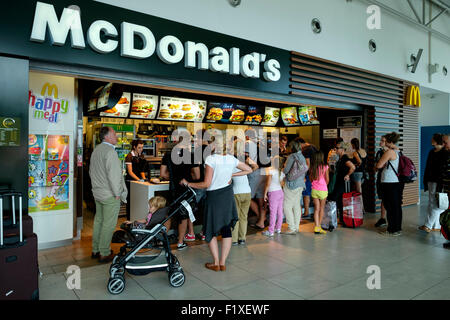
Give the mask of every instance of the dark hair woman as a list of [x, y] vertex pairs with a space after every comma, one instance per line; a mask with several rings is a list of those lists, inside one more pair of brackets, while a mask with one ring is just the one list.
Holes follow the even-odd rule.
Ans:
[[441, 226], [439, 221], [441, 210], [439, 209], [436, 197], [437, 187], [440, 176], [440, 169], [442, 165], [444, 153], [443, 151], [443, 134], [435, 133], [431, 140], [431, 145], [433, 146], [428, 155], [423, 181], [424, 185], [424, 191], [429, 191], [429, 200], [427, 217], [426, 217], [424, 225], [420, 226], [419, 229], [426, 232], [436, 231], [440, 231]]
[[376, 169], [382, 169], [381, 178], [381, 183], [380, 185], [382, 189], [383, 201], [387, 215], [388, 226], [386, 231], [381, 232], [381, 234], [389, 236], [397, 236], [401, 235], [402, 221], [402, 197], [404, 184], [400, 182], [396, 173], [398, 172], [399, 166], [400, 151], [396, 145], [400, 139], [400, 135], [395, 132], [393, 132], [384, 136], [386, 142], [385, 144], [387, 148], [383, 155], [376, 165]]
[[364, 149], [360, 147], [360, 143], [358, 139], [354, 137], [351, 141], [351, 144], [354, 151], [352, 156], [353, 164], [354, 162], [356, 168], [354, 173], [352, 174], [351, 179], [355, 184], [357, 192], [362, 193], [362, 189], [361, 186], [365, 170], [365, 165], [367, 157], [367, 153]]
[[147, 163], [143, 155], [143, 150], [144, 142], [141, 140], [133, 140], [131, 144], [132, 149], [125, 159], [126, 171], [127, 172], [125, 180], [127, 188], [129, 190], [127, 198], [126, 210], [127, 220], [130, 220], [130, 206], [131, 198], [130, 181], [144, 181], [146, 173], [148, 169]]

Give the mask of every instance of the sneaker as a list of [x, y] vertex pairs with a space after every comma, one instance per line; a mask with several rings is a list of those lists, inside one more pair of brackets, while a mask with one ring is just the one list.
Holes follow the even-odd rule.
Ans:
[[392, 236], [397, 237], [395, 236], [400, 236], [402, 234], [401, 231], [396, 232], [392, 233]]
[[262, 234], [263, 235], [270, 237], [273, 237], [274, 235], [274, 233], [270, 233], [269, 231], [263, 231]]
[[179, 242], [177, 245], [177, 250], [182, 250], [186, 248], [187, 246], [187, 244], [183, 242], [183, 243], [180, 244]]
[[381, 218], [376, 222], [375, 227], [379, 228], [377, 227], [382, 227], [387, 226], [387, 223], [385, 219], [383, 218]]
[[419, 227], [418, 226], [418, 230], [424, 231], [428, 233], [432, 232], [431, 231], [431, 229], [430, 229], [424, 225], [423, 225]]
[[280, 234], [281, 233], [281, 229], [277, 229], [276, 228], [275, 233]]
[[314, 227], [314, 233], [317, 234], [326, 234], [327, 232], [320, 227]]
[[195, 241], [195, 236], [196, 235], [187, 233], [184, 238], [184, 241], [190, 242]]
[[240, 245], [245, 245], [246, 243], [246, 241], [244, 240], [239, 240], [238, 243]]
[[238, 242], [232, 242], [232, 246], [237, 246], [238, 244]]
[[396, 232], [398, 233], [393, 233], [386, 230], [387, 231], [380, 231], [379, 234], [385, 236], [389, 237], [396, 236], [400, 235], [402, 233]]
[[288, 229], [285, 231], [283, 231], [280, 233], [288, 235], [292, 235], [296, 234], [296, 231], [295, 231]]
[[200, 233], [200, 237], [202, 241], [205, 241], [206, 240], [206, 236], [202, 233]]

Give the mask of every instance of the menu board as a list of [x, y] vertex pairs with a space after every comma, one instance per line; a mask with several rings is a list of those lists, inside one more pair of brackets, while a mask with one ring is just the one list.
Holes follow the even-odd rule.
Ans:
[[298, 108], [299, 121], [300, 119], [301, 124], [306, 125], [310, 125], [321, 124], [318, 120], [317, 114], [316, 107], [308, 106], [302, 106]]
[[127, 92], [124, 92], [116, 105], [110, 109], [100, 113], [100, 116], [117, 117], [127, 117], [130, 107], [131, 93]]
[[100, 92], [99, 95], [97, 103], [97, 109], [99, 109], [108, 106], [109, 97], [112, 89], [113, 83], [109, 83], [103, 87]]
[[164, 120], [187, 121], [201, 122], [205, 116], [206, 108], [206, 101], [200, 100], [194, 100], [181, 98], [171, 97], [166, 97], [162, 96], [160, 99], [160, 106], [158, 115], [156, 119]]
[[248, 106], [247, 111], [247, 115], [246, 113], [244, 124], [247, 125], [258, 125], [262, 122], [264, 114], [264, 110], [262, 107]]
[[297, 108], [295, 107], [285, 107], [281, 109], [281, 116], [285, 126], [295, 126], [300, 124], [298, 120], [297, 112]]
[[215, 123], [215, 122], [229, 124], [240, 124], [244, 121], [247, 108], [246, 106], [229, 103], [209, 102], [208, 110], [206, 118], [206, 122]]
[[133, 93], [133, 97], [131, 109], [130, 118], [151, 119], [155, 119], [157, 114], [157, 110], [158, 96], [149, 95]]
[[[99, 96], [102, 91], [102, 89], [105, 87], [98, 87], [100, 88], [96, 89], [93, 95], [89, 101], [88, 108], [88, 112], [95, 111], [97, 108], [99, 97]], [[105, 99], [104, 96], [103, 99]]]
[[269, 107], [265, 107], [265, 112], [263, 120], [264, 121], [260, 124], [263, 126], [276, 126], [277, 122], [278, 122], [280, 114], [280, 109], [278, 108]]

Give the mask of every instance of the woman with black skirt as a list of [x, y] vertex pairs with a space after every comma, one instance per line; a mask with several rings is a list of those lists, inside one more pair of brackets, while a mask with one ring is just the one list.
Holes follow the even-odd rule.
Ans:
[[[231, 181], [233, 176], [237, 176], [246, 175], [252, 172], [250, 167], [233, 156], [226, 154], [226, 145], [221, 134], [212, 136], [210, 143], [212, 154], [205, 159], [205, 174], [204, 181], [200, 182], [188, 182], [184, 179], [179, 183], [198, 189], [207, 189], [204, 215], [203, 232], [214, 260], [214, 263], [206, 263], [205, 267], [214, 271], [226, 271], [226, 260], [232, 245], [232, 230], [238, 220], [237, 210]], [[219, 260], [219, 251], [217, 239], [217, 235], [222, 235], [222, 252]], [[240, 172], [234, 173], [235, 168], [239, 168]]]

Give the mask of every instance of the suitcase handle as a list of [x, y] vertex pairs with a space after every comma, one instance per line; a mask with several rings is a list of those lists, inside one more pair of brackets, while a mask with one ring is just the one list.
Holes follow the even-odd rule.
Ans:
[[351, 191], [350, 180], [346, 180], [345, 183], [345, 192], [348, 193]]
[[3, 201], [5, 197], [10, 196], [12, 199], [13, 219], [14, 225], [15, 223], [15, 196], [19, 196], [19, 242], [22, 243], [23, 241], [23, 236], [22, 215], [22, 193], [18, 192], [6, 192], [4, 193], [0, 193], [0, 215], [1, 213], [0, 222], [0, 246], [1, 248], [4, 244], [3, 219]]

